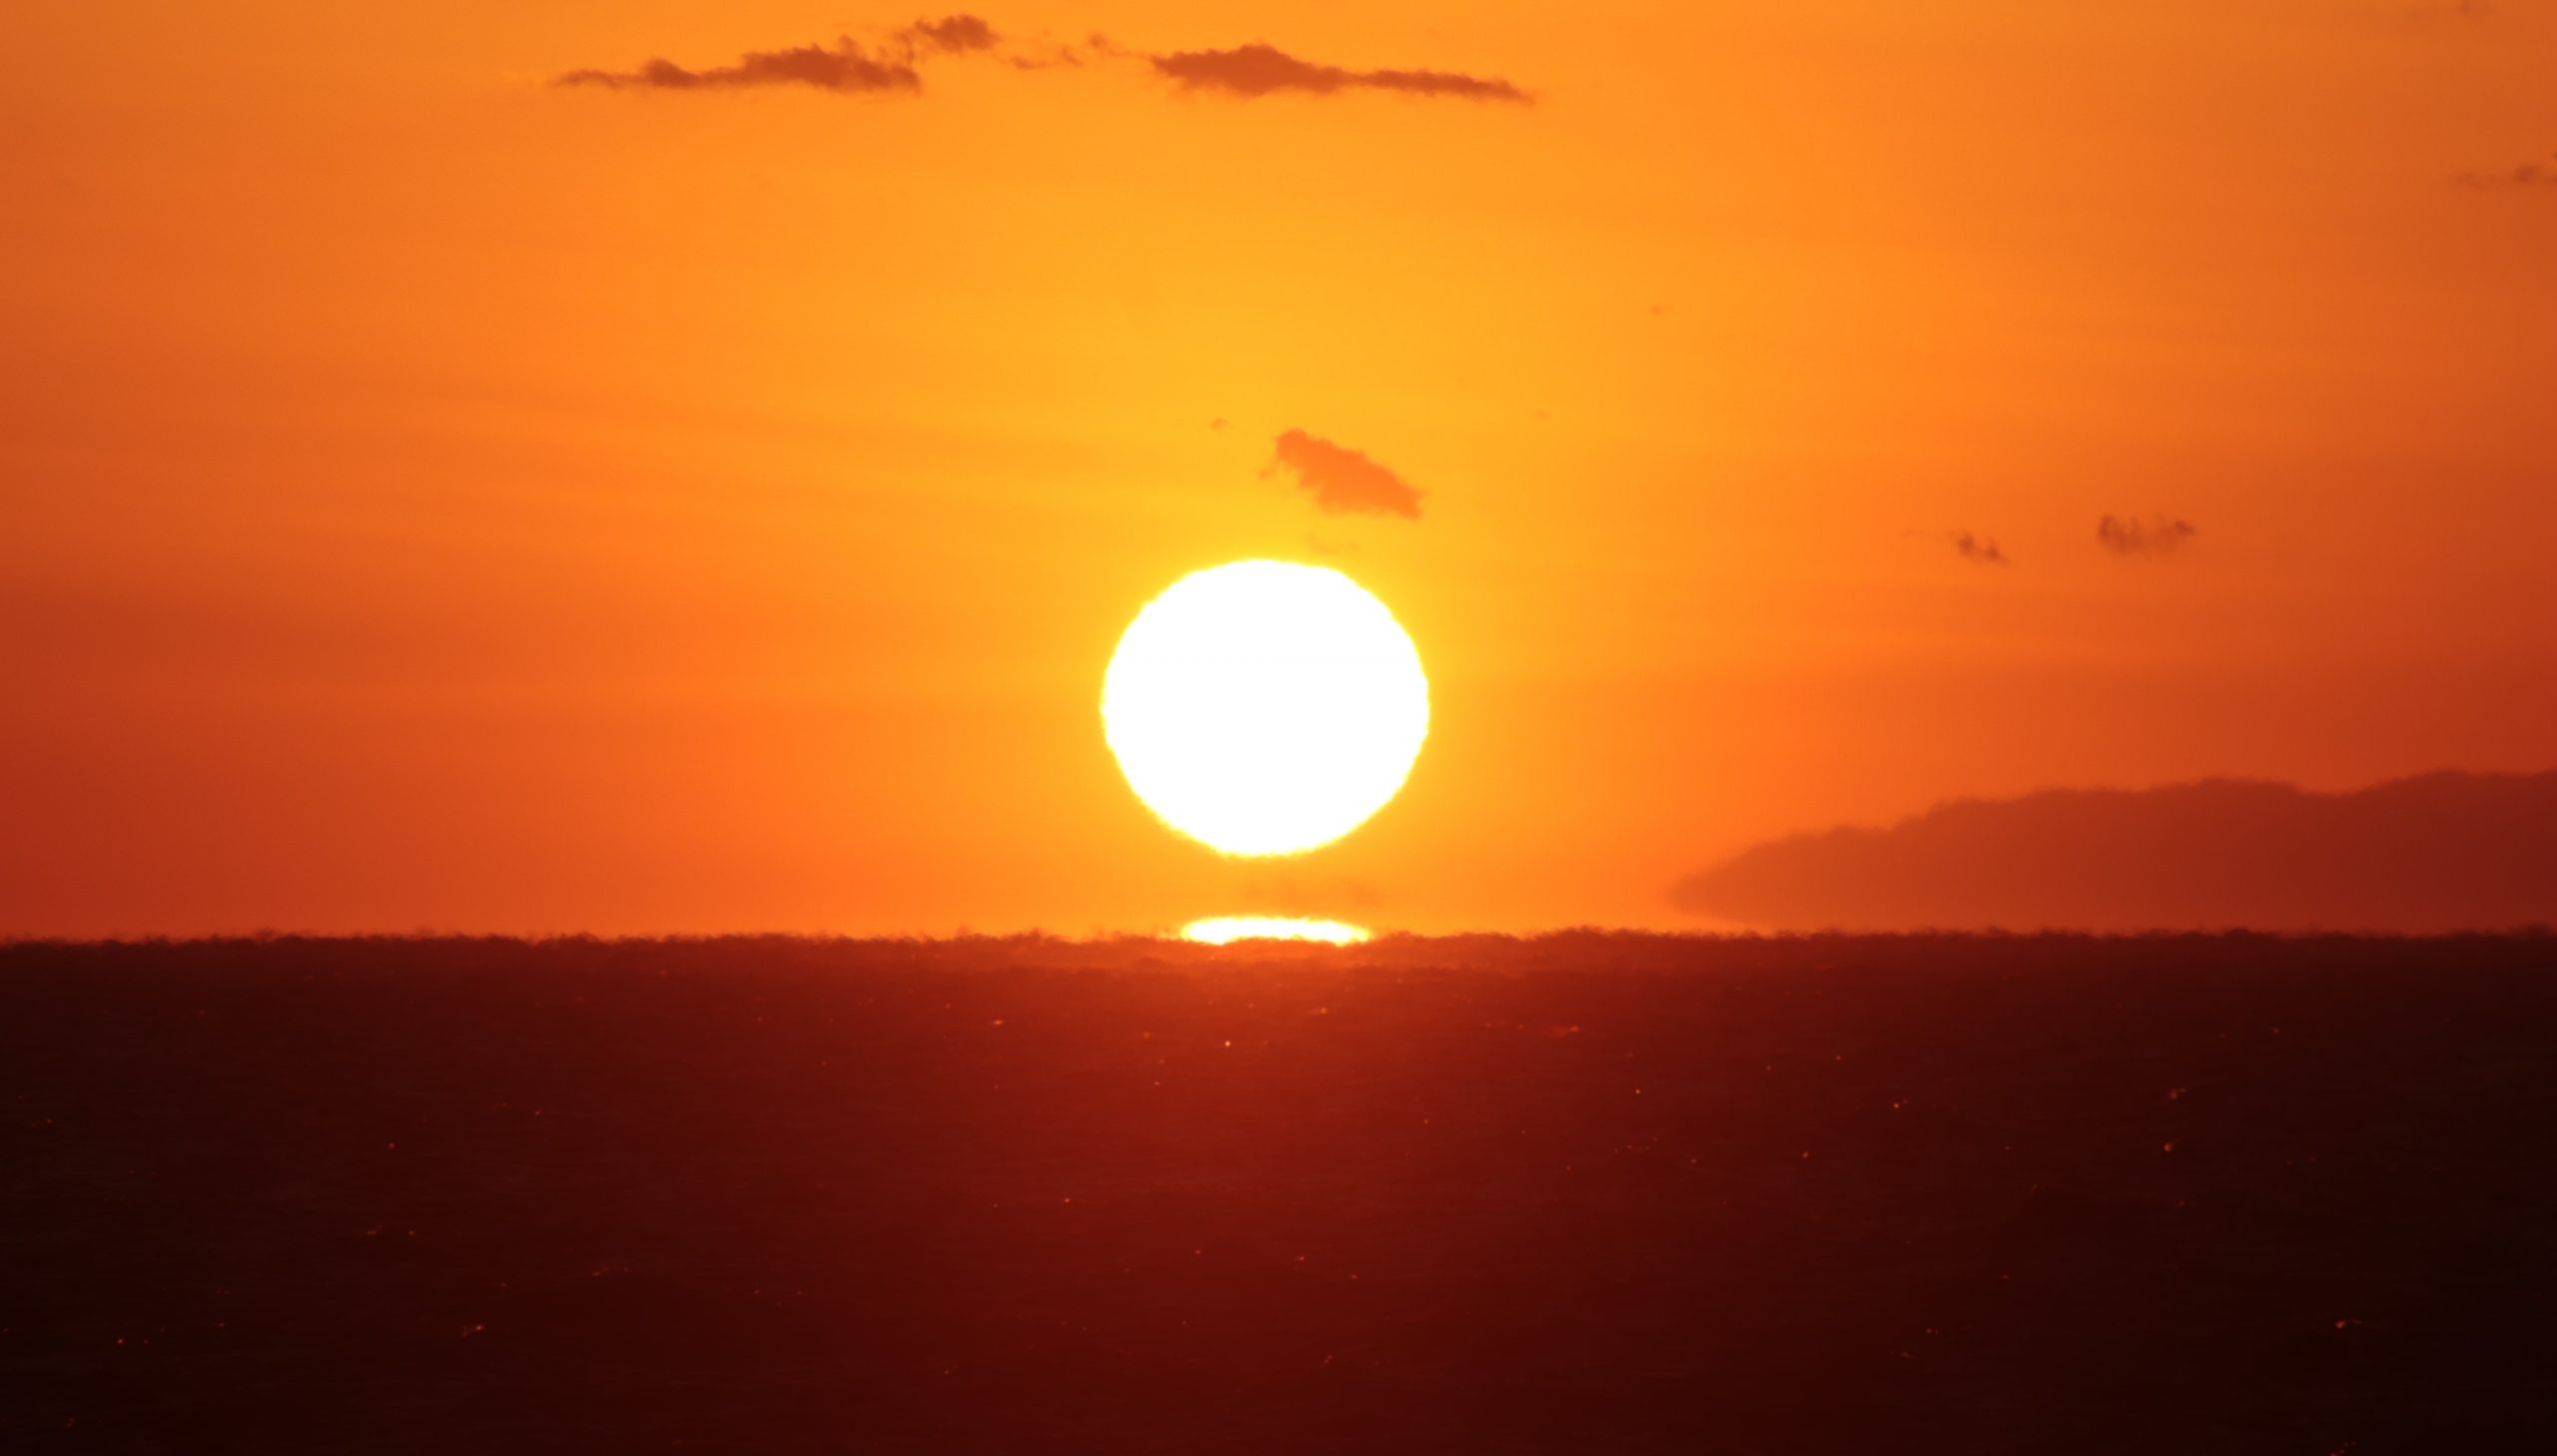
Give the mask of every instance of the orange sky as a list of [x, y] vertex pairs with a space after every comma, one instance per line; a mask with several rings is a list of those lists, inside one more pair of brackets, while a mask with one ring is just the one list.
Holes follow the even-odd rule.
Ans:
[[[573, 931], [1146, 929], [1209, 914], [1290, 909], [1413, 929], [1695, 924], [1668, 897], [1680, 876], [1773, 834], [1905, 815], [1950, 796], [2245, 774], [2333, 789], [2431, 768], [2544, 769], [2557, 757], [2557, 9], [2383, 0], [1903, 4], [1776, 0], [1694, 6], [1026, 4], [985, 12], [1012, 56], [1104, 31], [1117, 45], [1076, 68], [933, 56], [915, 93], [551, 85], [663, 56], [699, 71], [849, 32], [869, 48], [914, 14], [801, 3], [365, 6], [251, 2], [38, 7], [15, 20], [0, 172], [0, 932], [76, 935], [254, 929]], [[1282, 865], [1222, 862], [1162, 829], [1127, 791], [1099, 733], [1100, 673], [1136, 608], [1186, 570], [1252, 555], [1339, 565], [1395, 608], [1433, 675], [1434, 732], [1402, 797], [1346, 842]], [[1362, 88], [1248, 98], [1180, 88], [1145, 57], [1259, 41], [1313, 63], [1506, 79], [1531, 103]], [[1327, 514], [1265, 465], [1289, 428], [1363, 450], [1423, 491], [1422, 515]], [[2195, 526], [2173, 551], [2123, 555], [2097, 542], [2102, 515]]]

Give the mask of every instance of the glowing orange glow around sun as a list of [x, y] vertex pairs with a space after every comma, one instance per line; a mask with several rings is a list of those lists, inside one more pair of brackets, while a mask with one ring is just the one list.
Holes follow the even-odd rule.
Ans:
[[1252, 559], [1186, 575], [1144, 608], [1123, 636], [1105, 677], [1102, 707], [1107, 738], [1133, 790], [1169, 826], [1231, 856], [1287, 855], [1313, 849], [1349, 833], [1390, 800], [1402, 785], [1428, 731], [1428, 688], [1414, 644], [1383, 603], [1337, 570], [1277, 561]]
[[1244, 941], [1264, 940], [1312, 942], [1333, 945], [1361, 944], [1370, 939], [1370, 932], [1360, 927], [1330, 920], [1261, 917], [1218, 917], [1194, 921], [1184, 927], [1180, 936], [1186, 941], [1214, 945], [1226, 945]]

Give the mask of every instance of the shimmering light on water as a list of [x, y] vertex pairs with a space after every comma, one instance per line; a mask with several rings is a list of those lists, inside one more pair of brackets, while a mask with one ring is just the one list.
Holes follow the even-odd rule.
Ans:
[[1247, 940], [1308, 941], [1336, 945], [1360, 944], [1371, 938], [1368, 929], [1336, 921], [1271, 917], [1218, 917], [1193, 921], [1181, 930], [1183, 940], [1219, 946]]

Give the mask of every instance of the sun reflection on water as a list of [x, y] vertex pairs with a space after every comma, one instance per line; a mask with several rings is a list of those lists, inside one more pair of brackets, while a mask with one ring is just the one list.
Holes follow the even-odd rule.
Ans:
[[1335, 945], [1361, 944], [1371, 938], [1368, 929], [1336, 921], [1276, 917], [1215, 917], [1190, 922], [1180, 933], [1183, 940], [1220, 946], [1250, 940], [1304, 941]]

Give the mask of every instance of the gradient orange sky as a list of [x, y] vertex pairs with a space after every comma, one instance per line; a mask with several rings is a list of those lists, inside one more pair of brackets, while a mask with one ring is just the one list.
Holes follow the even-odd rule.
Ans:
[[[2243, 774], [2333, 789], [2438, 767], [2547, 769], [2557, 754], [2557, 7], [2380, 0], [2040, 3], [1010, 5], [983, 14], [1017, 46], [1109, 35], [1082, 68], [937, 56], [914, 94], [557, 86], [560, 74], [880, 37], [916, 15], [800, 3], [353, 6], [266, 2], [36, 7], [16, 18], [0, 131], [9, 202], [0, 251], [0, 932], [75, 935], [256, 929], [572, 931], [1149, 929], [1204, 915], [1292, 910], [1412, 929], [1699, 925], [1668, 898], [1680, 876], [1774, 834], [1908, 814], [1950, 796]], [[1223, 862], [1161, 828], [1124, 786], [1096, 716], [1102, 668], [1135, 610], [1184, 571], [1252, 555], [1338, 565], [1394, 607], [1433, 676], [1433, 734], [1402, 796], [1348, 841], [1283, 864]], [[1502, 78], [1531, 98], [1185, 92], [1144, 57], [1257, 42], [1314, 63]], [[1327, 513], [1268, 465], [1287, 429], [1361, 450], [1423, 492], [1420, 516]], [[2106, 550], [2103, 516], [2195, 527], [2169, 551]]]

